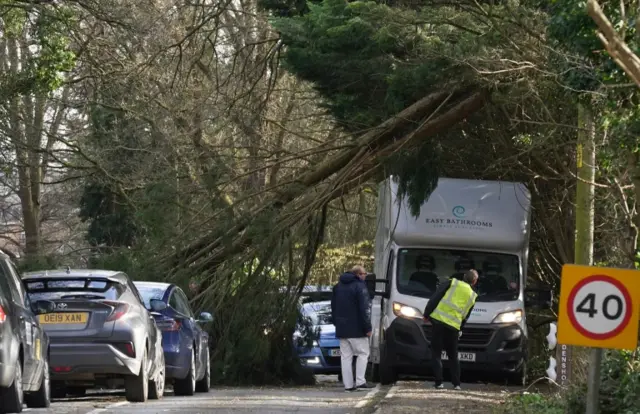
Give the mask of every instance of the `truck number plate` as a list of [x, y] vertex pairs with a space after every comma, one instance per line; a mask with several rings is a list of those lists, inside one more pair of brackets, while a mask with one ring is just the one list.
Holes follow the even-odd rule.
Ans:
[[[475, 353], [465, 352], [460, 352], [459, 351], [458, 356], [459, 361], [464, 362], [475, 362], [476, 360], [476, 355]], [[448, 360], [448, 356], [444, 350], [442, 353], [441, 359], [444, 360]]]
[[329, 356], [334, 357], [339, 357], [341, 356], [340, 349], [330, 349], [329, 352]]

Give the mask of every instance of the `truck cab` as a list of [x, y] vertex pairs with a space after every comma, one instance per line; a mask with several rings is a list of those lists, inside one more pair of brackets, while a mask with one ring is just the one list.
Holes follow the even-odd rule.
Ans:
[[[423, 312], [430, 298], [444, 282], [452, 278], [461, 279], [467, 270], [475, 269], [480, 276], [475, 288], [478, 298], [459, 340], [459, 355], [462, 373], [469, 370], [504, 373], [512, 382], [521, 384], [525, 382], [528, 338], [525, 307], [531, 209], [530, 195], [526, 187], [519, 183], [440, 178], [435, 190], [421, 208], [417, 218], [412, 215], [405, 201], [399, 199], [397, 185], [391, 177], [380, 184], [375, 251], [375, 273], [368, 282], [373, 296], [372, 315], [371, 361], [374, 375], [384, 384], [394, 383], [400, 374], [423, 375], [430, 373], [432, 355], [430, 349], [431, 325], [423, 320]], [[539, 296], [543, 302], [551, 297], [549, 292]], [[442, 359], [446, 368], [447, 362], [445, 353]]]

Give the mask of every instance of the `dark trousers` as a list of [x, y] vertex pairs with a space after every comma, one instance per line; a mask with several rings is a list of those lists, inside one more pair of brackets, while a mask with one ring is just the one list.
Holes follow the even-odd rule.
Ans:
[[449, 327], [442, 323], [431, 319], [433, 329], [431, 345], [433, 369], [435, 377], [436, 386], [442, 384], [443, 380], [442, 351], [445, 350], [449, 359], [449, 368], [451, 376], [451, 381], [454, 386], [460, 385], [460, 364], [458, 358], [458, 331], [451, 327]]

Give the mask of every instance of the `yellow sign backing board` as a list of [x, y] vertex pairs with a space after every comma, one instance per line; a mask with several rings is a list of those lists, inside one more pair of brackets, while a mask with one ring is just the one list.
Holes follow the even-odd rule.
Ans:
[[558, 322], [558, 342], [563, 344], [598, 348], [634, 350], [638, 344], [638, 331], [640, 315], [640, 271], [632, 270], [572, 265], [564, 265], [562, 270]]

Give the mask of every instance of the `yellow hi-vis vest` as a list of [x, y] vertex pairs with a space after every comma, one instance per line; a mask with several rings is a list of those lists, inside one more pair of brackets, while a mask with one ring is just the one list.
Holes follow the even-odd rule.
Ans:
[[474, 306], [477, 295], [468, 283], [453, 278], [451, 285], [435, 309], [431, 314], [430, 317], [455, 328], [455, 329], [460, 330], [461, 323], [471, 308]]

